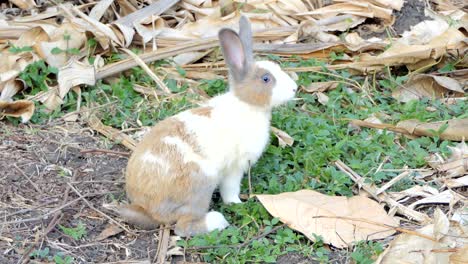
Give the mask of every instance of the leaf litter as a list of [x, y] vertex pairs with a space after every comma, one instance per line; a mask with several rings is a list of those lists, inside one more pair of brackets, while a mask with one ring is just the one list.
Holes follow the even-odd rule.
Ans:
[[[156, 88], [133, 87], [139, 92], [155, 98], [171, 96], [160, 69], [151, 68], [146, 65], [157, 60], [173, 58], [174, 62], [166, 72], [182, 67], [185, 71], [185, 80], [197, 85], [200, 79], [212, 79], [224, 76], [226, 69], [216, 53], [216, 34], [221, 27], [236, 27], [241, 14], [246, 15], [252, 22], [256, 42], [254, 48], [257, 52], [273, 54], [293, 61], [298, 59], [293, 56], [328, 58], [332, 52], [341, 51], [345, 56], [329, 64], [329, 69], [350, 69], [352, 74], [359, 75], [375, 72], [383, 72], [386, 68], [404, 66], [413, 71], [408, 80], [392, 91], [393, 97], [404, 103], [411, 99], [436, 98], [452, 103], [466, 98], [466, 74], [424, 72], [431, 67], [442, 68], [448, 58], [467, 51], [466, 33], [468, 22], [466, 10], [457, 5], [457, 1], [432, 1], [438, 12], [428, 8], [424, 14], [432, 19], [422, 21], [401, 34], [400, 38], [375, 37], [367, 38], [364, 26], [376, 32], [388, 30], [395, 21], [395, 13], [405, 11], [406, 1], [298, 1], [249, 1], [161, 0], [145, 6], [141, 1], [105, 1], [83, 4], [72, 1], [56, 4], [45, 4], [41, 1], [10, 1], [0, 14], [0, 72], [0, 116], [19, 118], [26, 124], [36, 112], [35, 103], [44, 104], [49, 111], [58, 110], [69, 92], [81, 93], [81, 87], [92, 86], [99, 80], [110, 81], [112, 76], [140, 65], [156, 83]], [[413, 263], [429, 263], [433, 261], [446, 261], [441, 263], [462, 263], [466, 258], [466, 209], [454, 212], [450, 222], [444, 212], [437, 208], [432, 222], [429, 216], [413, 209], [430, 204], [452, 204], [460, 201], [466, 204], [466, 198], [451, 190], [455, 188], [467, 188], [467, 170], [466, 143], [468, 124], [465, 119], [454, 119], [441, 122], [403, 121], [396, 125], [385, 124], [373, 115], [364, 121], [352, 120], [354, 125], [387, 130], [413, 137], [426, 136], [461, 141], [448, 159], [436, 153], [428, 157], [428, 164], [432, 170], [423, 177], [424, 185], [397, 192], [388, 192], [389, 188], [399, 180], [413, 175], [409, 170], [380, 188], [370, 185], [343, 163], [337, 162], [336, 166], [350, 177], [363, 192], [364, 196], [333, 197], [306, 190], [276, 195], [256, 195], [269, 212], [314, 241], [313, 233], [322, 235], [325, 242], [339, 248], [348, 247], [360, 240], [382, 239], [402, 231], [380, 257], [377, 263], [387, 263], [396, 259]], [[84, 121], [95, 131], [131, 150], [136, 144], [133, 136], [106, 125], [89, 109], [77, 105], [77, 111], [67, 116], [68, 121]], [[27, 95], [31, 87], [19, 75], [28, 65], [42, 60], [56, 71], [44, 85], [46, 90], [32, 96]], [[303, 91], [314, 93], [322, 105], [330, 104], [326, 91], [337, 88], [342, 81], [329, 81], [301, 87]], [[159, 245], [158, 259], [181, 254], [181, 250], [163, 229], [160, 235], [167, 245]], [[295, 140], [282, 130], [272, 128], [281, 148], [293, 145]], [[425, 226], [411, 233], [397, 228], [402, 217]], [[110, 224], [96, 238], [97, 242], [122, 233], [120, 227]], [[123, 51], [129, 56], [117, 62], [105, 63], [102, 57], [118, 50]], [[317, 71], [320, 67], [289, 67], [290, 72]], [[443, 184], [439, 190], [428, 185], [432, 180]], [[11, 16], [8, 12], [22, 9], [22, 15]], [[144, 53], [137, 55], [132, 52], [132, 48], [142, 49]], [[465, 55], [460, 63], [466, 65], [468, 59]], [[95, 47], [90, 45], [91, 38], [96, 41]], [[388, 213], [383, 207], [382, 203], [389, 207]], [[26, 98], [18, 99], [21, 92]], [[371, 19], [379, 23], [368, 24]], [[95, 55], [94, 63], [88, 59]]]

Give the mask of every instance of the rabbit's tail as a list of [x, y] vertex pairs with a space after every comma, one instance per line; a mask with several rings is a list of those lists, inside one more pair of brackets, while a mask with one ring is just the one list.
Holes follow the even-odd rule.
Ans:
[[138, 205], [131, 204], [129, 205], [122, 205], [120, 206], [118, 211], [121, 217], [126, 221], [132, 224], [139, 226], [140, 228], [147, 229], [154, 229], [158, 227], [159, 223], [154, 219], [146, 212], [144, 208]]

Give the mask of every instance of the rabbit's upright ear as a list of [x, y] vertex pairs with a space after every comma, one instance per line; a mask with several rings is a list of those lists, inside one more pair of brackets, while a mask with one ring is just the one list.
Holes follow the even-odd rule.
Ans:
[[229, 68], [231, 75], [234, 79], [234, 81], [242, 81], [247, 73], [246, 56], [244, 48], [241, 40], [239, 36], [236, 32], [232, 30], [227, 28], [222, 28], [219, 33], [219, 38], [224, 58], [226, 63]]
[[253, 65], [254, 64], [253, 47], [253, 40], [251, 24], [246, 16], [242, 15], [239, 22], [239, 35], [243, 46], [246, 59], [246, 62], [249, 67]]

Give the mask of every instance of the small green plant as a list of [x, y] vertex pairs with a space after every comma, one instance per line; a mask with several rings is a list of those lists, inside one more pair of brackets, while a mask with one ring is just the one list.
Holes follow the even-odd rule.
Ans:
[[213, 80], [203, 80], [202, 83], [200, 87], [210, 96], [215, 96], [226, 91], [227, 87], [227, 83], [222, 79], [217, 79]]
[[66, 49], [62, 49], [58, 47], [54, 47], [51, 51], [51, 53], [55, 55], [59, 54], [64, 53], [68, 56], [72, 55], [76, 55], [79, 54], [80, 50], [77, 48], [69, 48], [69, 43], [71, 39], [71, 37], [70, 35], [66, 33], [63, 38], [66, 42]]
[[351, 258], [354, 260], [356, 264], [370, 264], [374, 263], [375, 259], [375, 257], [382, 253], [383, 251], [383, 247], [381, 243], [370, 241], [369, 242], [361, 241], [356, 246], [354, 252], [351, 253]]
[[66, 255], [64, 255], [59, 253], [54, 256], [54, 262], [57, 264], [72, 264], [74, 260], [74, 258], [70, 256]]
[[49, 66], [42, 60], [40, 60], [35, 62], [28, 65], [18, 76], [32, 89], [27, 95], [34, 95], [42, 91], [47, 91], [52, 82], [52, 77], [58, 73], [58, 69], [54, 67]]
[[46, 259], [49, 255], [49, 251], [50, 251], [48, 247], [47, 247], [43, 249], [37, 249], [33, 251], [29, 256], [35, 259]]
[[332, 51], [333, 52], [330, 52], [329, 56], [332, 62], [333, 61], [340, 60], [344, 58], [344, 53], [340, 53], [336, 54], [336, 53]]
[[85, 236], [87, 235], [86, 226], [80, 221], [76, 227], [67, 227], [60, 225], [59, 226], [61, 230], [64, 234], [69, 236], [75, 240], [79, 240]]
[[8, 50], [10, 53], [16, 54], [24, 52], [29, 52], [33, 51], [33, 48], [30, 46], [19, 47], [17, 46], [12, 45]]

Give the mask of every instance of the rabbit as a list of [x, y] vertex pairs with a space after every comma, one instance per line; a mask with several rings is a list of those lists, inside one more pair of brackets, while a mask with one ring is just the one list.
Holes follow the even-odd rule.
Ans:
[[273, 61], [254, 61], [252, 32], [250, 22], [245, 16], [241, 16], [239, 23], [239, 34], [228, 28], [222, 28], [218, 35], [223, 55], [229, 70], [229, 91], [213, 98], [200, 107], [184, 111], [159, 122], [143, 138], [137, 146], [129, 159], [126, 171], [126, 192], [131, 204], [121, 206], [120, 215], [128, 222], [147, 229], [155, 228], [160, 224], [175, 224], [175, 234], [184, 237], [225, 229], [229, 224], [223, 215], [216, 211], [208, 211], [213, 192], [218, 187], [224, 203], [241, 203], [239, 197], [241, 180], [248, 167], [259, 159], [269, 140], [272, 108], [293, 99], [297, 89], [296, 83]]

